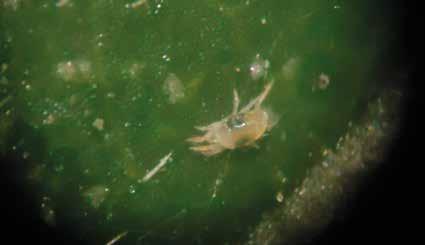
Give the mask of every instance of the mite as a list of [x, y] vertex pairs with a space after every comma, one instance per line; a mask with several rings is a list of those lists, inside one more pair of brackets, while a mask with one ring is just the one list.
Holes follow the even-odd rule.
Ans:
[[265, 86], [263, 91], [257, 97], [253, 99], [244, 107], [240, 110], [238, 110], [240, 101], [237, 91], [233, 89], [233, 109], [231, 114], [218, 121], [212, 123], [206, 126], [196, 126], [195, 128], [205, 133], [200, 136], [194, 136], [187, 139], [192, 145], [190, 149], [206, 156], [210, 156], [218, 154], [226, 150], [231, 150], [243, 147], [257, 147], [256, 141], [262, 137], [275, 126], [278, 121], [277, 117], [270, 110], [264, 109], [261, 105], [268, 95], [273, 85], [272, 81]]

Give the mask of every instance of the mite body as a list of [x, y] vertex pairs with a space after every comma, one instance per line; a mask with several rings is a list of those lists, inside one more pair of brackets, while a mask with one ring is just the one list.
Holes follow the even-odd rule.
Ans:
[[220, 120], [212, 123], [206, 126], [199, 126], [195, 128], [206, 133], [201, 136], [194, 136], [186, 140], [193, 144], [189, 149], [207, 156], [211, 156], [220, 153], [225, 150], [232, 150], [236, 148], [243, 147], [256, 146], [256, 141], [263, 136], [265, 132], [269, 131], [277, 122], [277, 118], [272, 112], [261, 107], [262, 102], [266, 99], [272, 87], [273, 83], [269, 83], [265, 87], [262, 93], [252, 100], [244, 107], [238, 111], [240, 100], [236, 90], [233, 91], [233, 110], [231, 114]]

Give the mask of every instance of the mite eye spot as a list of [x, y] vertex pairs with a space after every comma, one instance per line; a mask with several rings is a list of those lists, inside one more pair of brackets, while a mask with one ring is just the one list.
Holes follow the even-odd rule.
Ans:
[[229, 118], [227, 121], [227, 125], [230, 129], [241, 128], [247, 125], [246, 124], [246, 123], [241, 116], [236, 116]]

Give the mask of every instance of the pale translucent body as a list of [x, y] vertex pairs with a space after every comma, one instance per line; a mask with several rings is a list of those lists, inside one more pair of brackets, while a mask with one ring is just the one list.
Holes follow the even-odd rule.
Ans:
[[214, 122], [206, 126], [194, 127], [205, 132], [204, 135], [190, 137], [192, 138], [186, 139], [194, 145], [189, 148], [206, 156], [210, 156], [220, 153], [225, 150], [232, 150], [239, 147], [252, 146], [256, 146], [255, 142], [260, 138], [277, 123], [277, 119], [272, 112], [261, 107], [261, 105], [269, 93], [272, 87], [272, 83], [268, 83], [265, 87], [262, 93], [252, 100], [238, 112], [239, 102], [239, 97], [237, 91], [234, 89], [233, 109], [232, 113], [224, 118], [216, 122]]

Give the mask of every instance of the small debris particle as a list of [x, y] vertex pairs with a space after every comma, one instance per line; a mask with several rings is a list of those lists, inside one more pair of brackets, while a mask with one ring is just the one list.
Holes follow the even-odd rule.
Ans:
[[282, 75], [285, 80], [290, 81], [295, 79], [297, 75], [299, 69], [300, 63], [300, 59], [295, 57], [292, 57], [286, 61], [282, 67]]
[[331, 152], [332, 151], [328, 149], [324, 149], [322, 152], [322, 156], [324, 156], [324, 157], [330, 154]]
[[91, 110], [87, 109], [85, 109], [83, 113], [83, 116], [86, 117], [90, 115], [91, 115], [92, 111], [91, 113]]
[[172, 154], [172, 152], [170, 152], [170, 153], [163, 157], [157, 165], [151, 170], [146, 174], [142, 180], [142, 182], [146, 182], [152, 178], [171, 158]]
[[71, 60], [59, 62], [56, 66], [56, 72], [59, 78], [60, 78], [66, 81], [88, 81], [92, 74], [92, 66], [90, 61], [83, 59], [74, 59], [76, 60]]
[[74, 78], [77, 72], [77, 70], [73, 62], [71, 61], [67, 61], [65, 62], [61, 62], [57, 64], [57, 68], [56, 71], [57, 73], [63, 80], [68, 81]]
[[54, 171], [58, 173], [63, 172], [64, 168], [64, 165], [60, 163], [56, 164], [54, 166]]
[[280, 191], [276, 194], [276, 200], [280, 203], [282, 203], [284, 199], [283, 193]]
[[45, 223], [46, 222], [49, 225], [54, 226], [56, 223], [56, 216], [55, 211], [54, 211], [52, 202], [50, 198], [46, 196], [45, 195], [42, 199], [41, 205], [41, 217]]
[[135, 9], [148, 4], [147, 0], [138, 0], [134, 2], [129, 4], [126, 4], [126, 8], [131, 8]]
[[12, 96], [8, 95], [10, 96], [8, 96], [4, 98], [0, 101], [0, 108], [1, 108], [6, 105], [6, 104], [12, 100]]
[[72, 4], [70, 0], [60, 0], [56, 3], [56, 7], [58, 7], [71, 6]]
[[91, 74], [92, 69], [91, 64], [92, 63], [87, 60], [81, 59], [82, 60], [78, 60], [75, 62], [78, 69], [83, 78], [89, 78]]
[[131, 79], [136, 79], [141, 73], [145, 67], [145, 64], [143, 63], [134, 63], [130, 65], [130, 66], [126, 71], [125, 69], [125, 73], [127, 73]]
[[221, 184], [222, 184], [223, 180], [222, 181], [222, 176], [219, 176], [216, 180], [213, 189], [212, 199], [216, 198], [218, 189]]
[[6, 71], [8, 68], [8, 64], [6, 63], [2, 63], [1, 65], [0, 72], [2, 73], [6, 72]]
[[92, 207], [97, 208], [101, 205], [106, 198], [107, 194], [109, 193], [109, 189], [106, 187], [102, 185], [97, 185], [93, 186], [84, 191], [82, 195], [86, 198], [87, 198], [89, 202]]
[[168, 62], [172, 59], [166, 54], [163, 54], [162, 57], [162, 59], [166, 61], [167, 62]]
[[22, 155], [23, 159], [28, 159], [30, 155], [30, 153], [25, 151], [25, 153], [24, 151]]
[[[10, 8], [15, 11], [19, 8], [21, 0], [4, 0], [3, 2], [3, 6], [6, 8]], [[1, 7], [1, 3], [0, 5]]]
[[92, 126], [95, 127], [97, 130], [102, 131], [104, 128], [104, 119], [100, 118], [97, 118], [93, 121]]
[[305, 192], [305, 189], [304, 188], [300, 190], [298, 194], [301, 196], [303, 196]]
[[319, 76], [319, 82], [320, 80], [319, 88], [324, 89], [329, 85], [330, 81], [330, 80], [329, 76], [323, 73], [322, 72]]
[[130, 194], [134, 194], [136, 191], [135, 186], [134, 185], [130, 185], [129, 188], [129, 192]]
[[168, 95], [169, 99], [170, 104], [174, 104], [184, 98], [185, 94], [184, 91], [184, 87], [181, 81], [174, 73], [170, 73], [165, 80], [163, 86], [164, 93]]
[[113, 239], [106, 243], [106, 245], [111, 245], [118, 241], [119, 240], [123, 237], [127, 235], [128, 231], [125, 231], [115, 236]]
[[116, 95], [114, 94], [116, 93], [110, 92], [108, 93], [107, 93], [106, 97], [112, 99], [113, 97], [114, 99]]
[[329, 86], [330, 82], [330, 78], [327, 74], [321, 73], [318, 78], [313, 84], [312, 89], [313, 92], [317, 90], [324, 90]]

